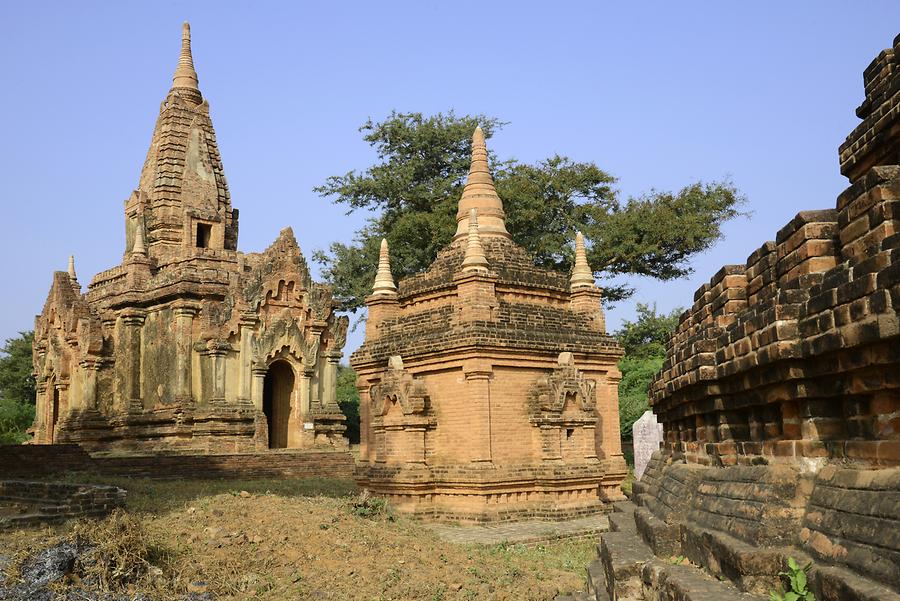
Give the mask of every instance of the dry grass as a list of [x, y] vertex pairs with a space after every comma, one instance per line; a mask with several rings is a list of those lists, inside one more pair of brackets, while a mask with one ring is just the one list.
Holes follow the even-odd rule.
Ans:
[[109, 539], [97, 545], [109, 560], [98, 565], [105, 586], [143, 591], [165, 600], [187, 591], [206, 587], [220, 599], [426, 600], [550, 600], [559, 592], [583, 588], [585, 567], [595, 553], [592, 541], [573, 541], [532, 548], [516, 545], [485, 547], [456, 545], [439, 540], [431, 531], [371, 499], [360, 498], [352, 482], [331, 480], [225, 481], [158, 482], [143, 480], [104, 480], [128, 489], [130, 514], [117, 514], [90, 527], [81, 524], [49, 529], [0, 534], [0, 548], [29, 548], [77, 533], [91, 540]]

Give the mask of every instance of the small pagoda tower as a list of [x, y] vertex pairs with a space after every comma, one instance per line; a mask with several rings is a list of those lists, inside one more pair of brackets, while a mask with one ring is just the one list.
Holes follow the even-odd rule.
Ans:
[[575, 265], [571, 277], [536, 267], [531, 257], [512, 240], [506, 229], [503, 205], [490, 174], [483, 132], [478, 127], [473, 134], [471, 168], [459, 205], [456, 235], [426, 272], [402, 280], [397, 288], [390, 272], [389, 249], [383, 242], [374, 291], [366, 300], [369, 314], [364, 345], [351, 356], [361, 398], [361, 452], [356, 474], [361, 487], [389, 498], [400, 510], [440, 519], [487, 521], [535, 516], [559, 519], [598, 512], [606, 501], [621, 499], [620, 485], [626, 473], [619, 433], [618, 394], [620, 347], [606, 332], [600, 293], [587, 262], [582, 235], [577, 236]]

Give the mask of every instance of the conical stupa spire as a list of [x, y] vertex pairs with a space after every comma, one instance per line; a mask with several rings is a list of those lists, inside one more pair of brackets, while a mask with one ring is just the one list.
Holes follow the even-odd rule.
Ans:
[[135, 239], [132, 250], [132, 254], [147, 255], [143, 232], [143, 228], [139, 224], [136, 230], [135, 235]]
[[397, 294], [397, 289], [390, 269], [389, 252], [388, 244], [386, 239], [382, 239], [380, 249], [378, 270], [377, 271], [373, 288], [373, 295], [382, 297], [391, 296], [395, 297]]
[[572, 289], [586, 287], [594, 287], [595, 283], [592, 271], [587, 260], [584, 238], [580, 231], [576, 233], [576, 240], [575, 261], [571, 276], [570, 285]]
[[178, 91], [180, 95], [198, 104], [203, 100], [199, 89], [197, 73], [194, 68], [191, 49], [190, 26], [188, 22], [184, 22], [182, 32], [182, 44], [181, 51], [176, 69], [173, 78], [173, 84], [172, 89]]
[[76, 275], [74, 257], [73, 255], [70, 255], [68, 261], [68, 273], [69, 277], [73, 280], [77, 279]]
[[493, 180], [488, 167], [488, 156], [483, 132], [480, 127], [476, 127], [472, 141], [472, 157], [468, 177], [459, 204], [457, 216], [458, 227], [454, 239], [458, 239], [468, 234], [468, 218], [471, 210], [476, 208], [481, 221], [479, 231], [482, 236], [500, 236], [509, 238], [505, 223], [505, 215], [502, 202], [496, 191]]
[[480, 232], [480, 227], [478, 221], [477, 209], [473, 208], [469, 212], [468, 222], [467, 243], [465, 255], [462, 265], [463, 272], [488, 272], [488, 264], [481, 241]]

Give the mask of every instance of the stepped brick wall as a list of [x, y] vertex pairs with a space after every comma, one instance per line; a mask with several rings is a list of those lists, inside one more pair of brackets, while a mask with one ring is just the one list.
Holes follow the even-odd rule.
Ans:
[[[780, 586], [788, 557], [813, 564], [807, 576], [818, 601], [900, 601], [900, 393], [900, 36], [864, 72], [866, 99], [856, 112], [863, 121], [840, 148], [841, 172], [850, 179], [850, 186], [838, 196], [835, 208], [801, 212], [740, 264], [725, 266], [698, 290], [668, 344], [666, 361], [651, 389], [651, 406], [664, 428], [664, 440], [633, 490], [632, 502], [621, 505], [610, 519], [612, 532], [601, 536], [600, 557], [588, 572], [594, 598], [675, 599], [763, 599]], [[684, 555], [691, 565], [670, 560]]]
[[882, 53], [865, 72], [866, 100], [856, 113], [865, 119], [840, 149], [842, 171], [852, 183], [838, 198], [834, 209], [801, 212], [741, 265], [726, 265], [695, 293], [693, 306], [684, 313], [668, 347], [666, 361], [651, 390], [651, 405], [665, 428], [665, 447], [689, 461], [705, 464], [847, 460], [878, 466], [900, 465], [900, 193], [900, 77], [899, 37], [894, 47]]

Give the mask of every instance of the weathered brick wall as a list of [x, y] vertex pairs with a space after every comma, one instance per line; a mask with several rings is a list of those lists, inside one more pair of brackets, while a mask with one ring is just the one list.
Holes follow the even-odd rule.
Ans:
[[900, 589], [900, 496], [900, 470], [851, 470], [831, 466], [820, 471], [815, 481], [815, 486], [810, 497], [799, 534], [803, 549], [817, 559], [843, 564], [874, 579]]
[[900, 127], [896, 109], [885, 113], [872, 103], [895, 103], [900, 82], [897, 56], [891, 49], [882, 54], [865, 73], [867, 100], [857, 113], [866, 120], [841, 149], [842, 169], [852, 183], [838, 198], [835, 209], [801, 212], [741, 265], [727, 265], [695, 293], [693, 306], [684, 313], [668, 347], [666, 361], [651, 390], [651, 403], [665, 429], [665, 447], [691, 461], [707, 464], [751, 463], [764, 456], [770, 461], [793, 462], [803, 458], [852, 460], [872, 465], [898, 465], [900, 459], [900, 232], [900, 154], [880, 151], [879, 143], [896, 150]]
[[241, 454], [166, 454], [146, 455], [90, 456], [79, 445], [0, 445], [0, 478], [30, 478], [77, 472], [115, 476], [158, 478], [256, 479], [267, 478], [300, 478], [321, 477], [349, 479], [353, 477], [354, 463], [352, 455], [345, 451], [275, 451]]
[[61, 521], [72, 518], [105, 516], [113, 510], [125, 506], [126, 491], [117, 487], [96, 485], [68, 484], [19, 480], [0, 480], [0, 523], [0, 528], [30, 524]]
[[816, 560], [809, 578], [818, 600], [838, 601], [900, 598], [900, 379], [900, 110], [900, 36], [865, 71], [866, 100], [856, 113], [864, 120], [840, 149], [841, 170], [851, 181], [832, 209], [801, 212], [741, 264], [725, 266], [695, 293], [693, 305], [683, 314], [667, 348], [667, 358], [651, 389], [651, 405], [664, 427], [665, 441], [634, 490], [636, 531], [658, 557], [683, 554], [709, 572], [735, 582], [741, 590], [764, 594], [778, 585], [787, 556]]
[[89, 454], [80, 445], [70, 444], [64, 445], [0, 445], [0, 478], [33, 478], [62, 473], [90, 471], [95, 467]]

